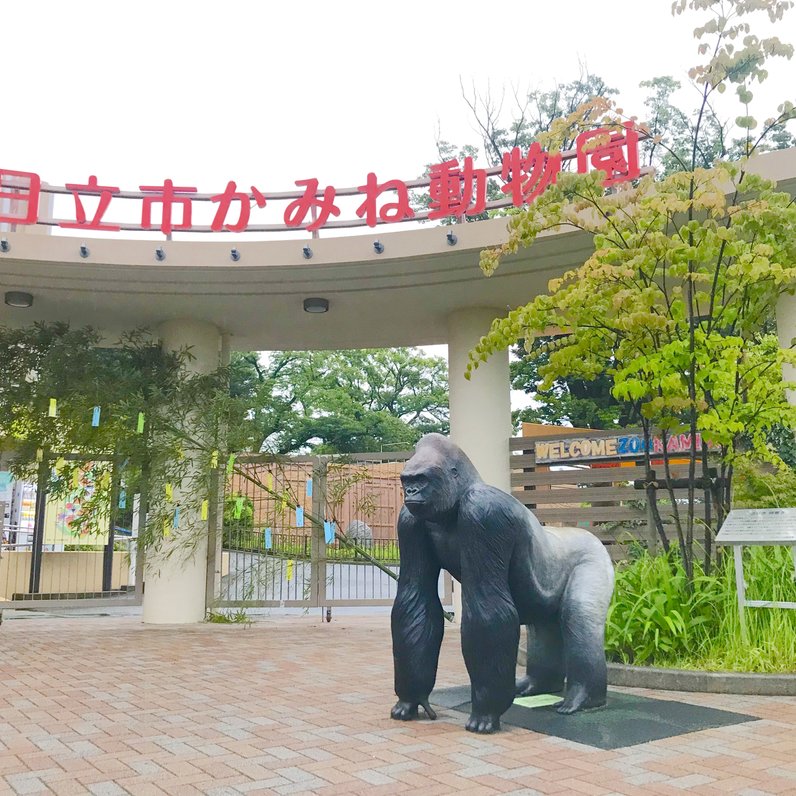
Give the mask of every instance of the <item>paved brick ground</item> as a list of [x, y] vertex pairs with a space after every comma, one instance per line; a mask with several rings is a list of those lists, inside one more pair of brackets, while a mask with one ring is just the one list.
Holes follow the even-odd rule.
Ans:
[[[514, 728], [486, 738], [464, 732], [462, 714], [441, 710], [438, 722], [393, 723], [387, 716], [393, 701], [389, 629], [386, 617], [342, 617], [323, 625], [314, 617], [267, 619], [250, 626], [145, 627], [134, 618], [33, 619], [6, 621], [0, 629], [0, 793], [115, 794], [228, 794], [253, 793], [384, 794], [418, 792], [424, 794], [612, 794], [796, 794], [796, 698], [760, 698], [644, 692], [663, 698], [681, 699], [758, 715], [764, 720], [606, 752]], [[448, 632], [443, 650], [439, 685], [466, 683], [456, 632]]]

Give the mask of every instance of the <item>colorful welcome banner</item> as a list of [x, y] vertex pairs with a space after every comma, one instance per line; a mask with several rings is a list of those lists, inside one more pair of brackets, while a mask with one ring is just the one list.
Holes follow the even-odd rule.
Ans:
[[[610, 437], [592, 438], [574, 438], [546, 441], [537, 441], [535, 445], [536, 463], [566, 463], [580, 461], [622, 457], [639, 458], [645, 454], [645, 440], [642, 434], [625, 434]], [[691, 449], [691, 434], [674, 434], [667, 438], [667, 453], [687, 454]], [[663, 442], [657, 435], [650, 440], [650, 454], [663, 454]], [[701, 434], [696, 434], [696, 447], [700, 452], [702, 444]]]

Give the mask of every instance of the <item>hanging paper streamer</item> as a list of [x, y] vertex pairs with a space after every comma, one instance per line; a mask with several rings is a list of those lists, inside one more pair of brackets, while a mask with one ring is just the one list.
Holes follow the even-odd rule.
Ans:
[[138, 413], [136, 430], [138, 434], [142, 434], [144, 431], [144, 427], [145, 417], [143, 411]]
[[100, 406], [96, 406], [93, 408], [92, 419], [92, 424], [91, 422], [92, 427], [98, 427], [100, 423], [100, 418], [101, 410]]
[[126, 509], [126, 492], [123, 487], [119, 492], [118, 507], [120, 509]]
[[235, 459], [235, 454], [230, 454], [227, 462], [227, 466], [226, 471], [228, 476], [233, 474]]
[[281, 513], [284, 514], [286, 510], [288, 505], [287, 494], [283, 492], [281, 503]]
[[106, 489], [109, 487], [111, 479], [110, 473], [106, 471], [103, 474], [101, 478], [100, 483], [101, 488]]
[[286, 566], [286, 579], [289, 583], [293, 577], [294, 562], [292, 559], [288, 559]]
[[334, 525], [331, 521], [324, 521], [324, 532], [325, 542], [327, 545], [333, 543], [335, 538]]
[[272, 528], [266, 528], [264, 532], [264, 545], [265, 549], [272, 549]]
[[49, 401], [48, 417], [56, 417], [57, 413], [57, 398], [50, 398]]
[[38, 462], [42, 462], [43, 460], [43, 450], [39, 447], [36, 451], [36, 461]]
[[268, 490], [273, 491], [274, 487], [274, 481], [273, 474], [269, 472], [267, 475], [266, 485]]
[[296, 527], [304, 527], [304, 511], [302, 507], [296, 507]]
[[55, 467], [56, 471], [60, 471], [63, 467], [65, 464], [65, 460], [63, 457], [59, 457], [55, 463]]
[[306, 484], [306, 495], [311, 498], [313, 494], [313, 482], [312, 478], [308, 478]]
[[72, 476], [72, 485], [73, 489], [79, 489], [80, 472], [79, 468], [75, 467], [73, 471]]
[[242, 515], [242, 511], [244, 506], [244, 497], [238, 497], [235, 502], [234, 513], [234, 519], [240, 519]]
[[165, 486], [165, 494], [167, 501], [171, 502], [173, 499], [173, 488], [171, 483], [167, 483]]
[[218, 468], [218, 460], [219, 454], [218, 450], [213, 450], [211, 454], [210, 465], [211, 469], [215, 469]]
[[171, 528], [171, 524], [169, 518], [164, 518], [163, 525], [163, 536], [166, 537], [170, 535]]
[[179, 521], [180, 511], [179, 506], [177, 506], [174, 511], [173, 520], [173, 526], [176, 530], [179, 526]]
[[209, 501], [206, 499], [202, 501], [201, 508], [201, 520], [208, 520]]

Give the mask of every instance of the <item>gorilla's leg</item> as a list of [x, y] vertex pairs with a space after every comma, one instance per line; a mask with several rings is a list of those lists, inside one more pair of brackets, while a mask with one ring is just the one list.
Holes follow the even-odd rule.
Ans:
[[606, 577], [599, 566], [595, 568], [590, 563], [578, 565], [573, 573], [562, 600], [561, 617], [567, 685], [565, 699], [555, 707], [559, 713], [568, 714], [584, 709], [599, 707], [605, 704], [607, 689], [607, 670], [604, 647], [605, 622], [611, 594], [612, 585], [610, 576]]
[[438, 594], [438, 580], [440, 568], [423, 521], [415, 520], [404, 507], [399, 516], [398, 531], [401, 562], [397, 593], [391, 613], [395, 685], [398, 701], [392, 709], [391, 718], [399, 720], [411, 720], [418, 716], [418, 706], [422, 706], [429, 718], [435, 719], [436, 715], [429, 705], [428, 699], [435, 682], [444, 624], [443, 611]]
[[471, 682], [472, 712], [465, 726], [468, 731], [479, 733], [491, 733], [500, 729], [500, 717], [513, 703], [515, 688], [516, 660], [519, 641], [519, 618], [508, 584], [508, 567], [512, 550], [506, 526], [495, 523], [483, 513], [482, 506], [468, 503], [460, 507], [460, 519], [462, 563], [462, 597], [463, 606], [461, 631], [462, 651]]
[[521, 696], [529, 696], [537, 694], [557, 693], [564, 689], [564, 667], [563, 644], [559, 617], [541, 619], [527, 626], [527, 647], [526, 676], [516, 682], [516, 695]]

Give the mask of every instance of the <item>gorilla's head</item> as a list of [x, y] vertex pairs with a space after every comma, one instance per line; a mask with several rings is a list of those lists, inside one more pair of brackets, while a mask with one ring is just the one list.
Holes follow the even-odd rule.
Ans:
[[407, 463], [401, 475], [401, 480], [404, 492], [404, 503], [411, 514], [419, 519], [433, 520], [454, 510], [464, 489], [480, 479], [474, 465], [459, 447], [440, 434], [430, 434], [423, 437], [417, 444], [414, 455]]

